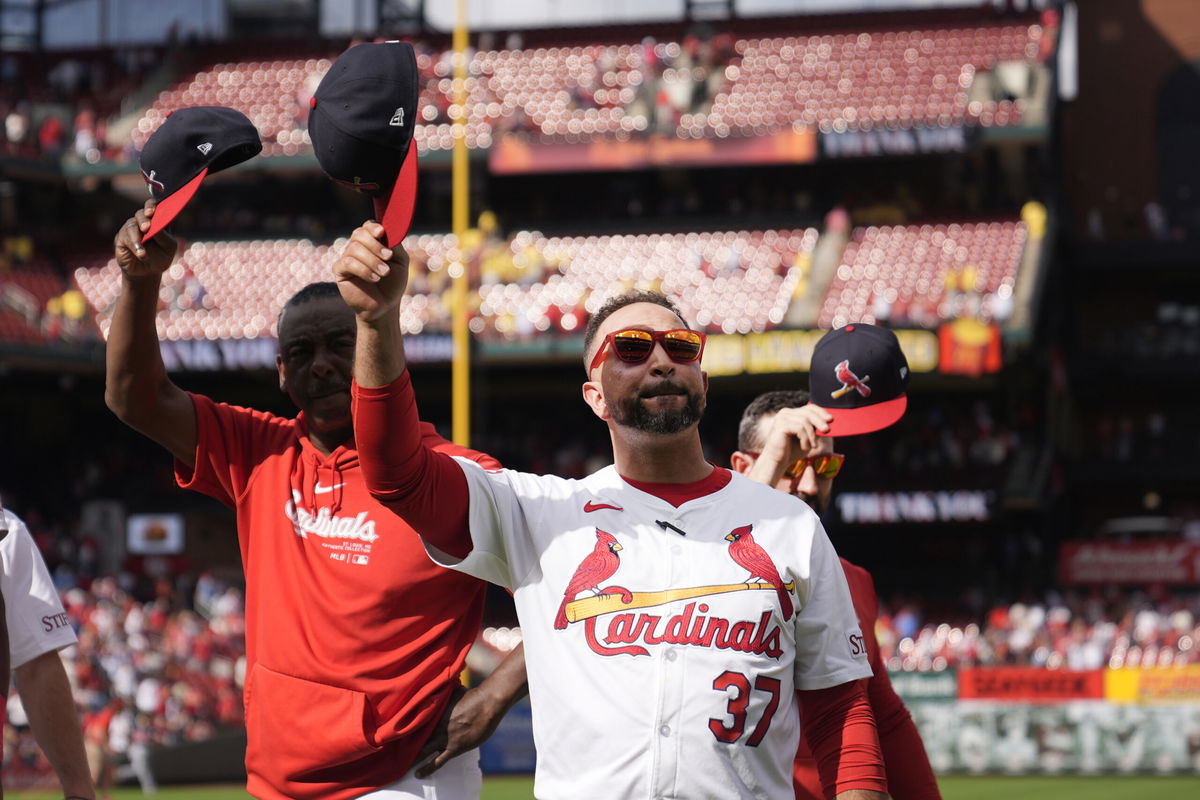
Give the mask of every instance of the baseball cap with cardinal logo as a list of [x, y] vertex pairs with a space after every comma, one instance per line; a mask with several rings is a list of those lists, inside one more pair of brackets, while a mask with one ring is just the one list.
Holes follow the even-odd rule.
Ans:
[[906, 389], [909, 379], [909, 367], [896, 336], [892, 331], [872, 325], [855, 323], [829, 332], [819, 340], [814, 348], [810, 370], [810, 402], [828, 411], [834, 417], [825, 436], [846, 436], [869, 433], [890, 426], [902, 417], [907, 407]]
[[147, 141], [139, 157], [142, 175], [157, 203], [150, 227], [142, 238], [148, 241], [169, 224], [183, 209], [192, 198], [206, 176], [250, 159], [263, 150], [258, 130], [240, 111], [216, 105], [178, 108], [169, 115]]
[[388, 247], [396, 247], [408, 232], [415, 206], [417, 183], [417, 160], [413, 139], [419, 95], [419, 78], [414, 50], [410, 44], [398, 42], [356, 44], [339, 56], [319, 84], [310, 103], [308, 129], [314, 150], [323, 171], [338, 183], [373, 197], [376, 218], [385, 228]]

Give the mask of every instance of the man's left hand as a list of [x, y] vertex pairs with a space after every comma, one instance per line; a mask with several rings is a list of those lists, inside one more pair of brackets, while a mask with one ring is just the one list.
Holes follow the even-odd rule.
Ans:
[[467, 690], [461, 686], [455, 689], [449, 706], [431, 735], [416, 757], [416, 777], [423, 778], [433, 773], [452, 758], [480, 746], [495, 730], [507, 709], [505, 705], [496, 703], [483, 686]]

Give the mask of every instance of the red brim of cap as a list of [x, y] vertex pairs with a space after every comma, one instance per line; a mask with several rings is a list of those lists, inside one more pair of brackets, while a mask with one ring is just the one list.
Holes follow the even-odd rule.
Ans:
[[822, 408], [834, 417], [829, 424], [829, 431], [818, 432], [818, 436], [831, 437], [838, 437], [858, 435], [879, 431], [892, 425], [904, 415], [907, 405], [907, 397], [902, 395], [894, 399], [854, 409]]
[[198, 175], [170, 196], [164, 198], [157, 203], [151, 221], [151, 226], [143, 236], [141, 241], [148, 241], [167, 226], [183, 209], [195, 194], [204, 178], [208, 173], [208, 168], [204, 168]]
[[408, 233], [415, 209], [418, 169], [414, 142], [402, 165], [389, 197], [385, 204], [379, 197], [375, 201], [376, 218], [384, 227], [389, 249], [398, 246]]

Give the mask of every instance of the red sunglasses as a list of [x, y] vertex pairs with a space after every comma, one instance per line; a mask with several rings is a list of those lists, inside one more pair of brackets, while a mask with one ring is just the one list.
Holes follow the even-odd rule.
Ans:
[[[806, 469], [811, 465], [818, 477], [830, 479], [837, 477], [844, 463], [845, 455], [837, 453], [828, 453], [817, 456], [802, 458], [796, 461], [785, 470], [784, 477], [795, 479], [801, 477]], [[745, 451], [746, 455], [752, 456], [756, 459], [761, 456], [761, 452]]]
[[610, 351], [615, 353], [620, 360], [626, 363], [640, 363], [649, 357], [656, 343], [660, 343], [670, 359], [678, 363], [689, 363], [698, 360], [702, 355], [706, 339], [705, 333], [686, 329], [676, 329], [664, 331], [651, 331], [636, 328], [616, 331], [606, 335], [589, 367], [589, 372], [604, 363]]

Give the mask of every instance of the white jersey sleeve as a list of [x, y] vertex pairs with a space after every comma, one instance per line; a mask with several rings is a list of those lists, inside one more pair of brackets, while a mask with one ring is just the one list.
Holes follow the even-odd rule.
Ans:
[[841, 564], [832, 544], [820, 523], [815, 521], [808, 562], [810, 571], [808, 580], [801, 583], [799, 610], [794, 618], [796, 647], [795, 674], [796, 688], [800, 690], [824, 689], [871, 675], [866, 648]]
[[0, 584], [4, 597], [9, 640], [11, 668], [16, 668], [45, 653], [67, 647], [76, 642], [76, 636], [60, 601], [45, 564], [25, 524], [11, 512], [1, 511], [9, 532], [0, 543]]
[[554, 484], [570, 482], [547, 476], [538, 476], [507, 470], [485, 470], [476, 462], [460, 457], [456, 457], [468, 481], [470, 501], [468, 517], [472, 540], [472, 552], [463, 560], [456, 559], [426, 544], [427, 550], [435, 562], [514, 591], [525, 577], [539, 562], [539, 548], [535, 546], [528, 514], [537, 514], [539, 498], [554, 494]]

